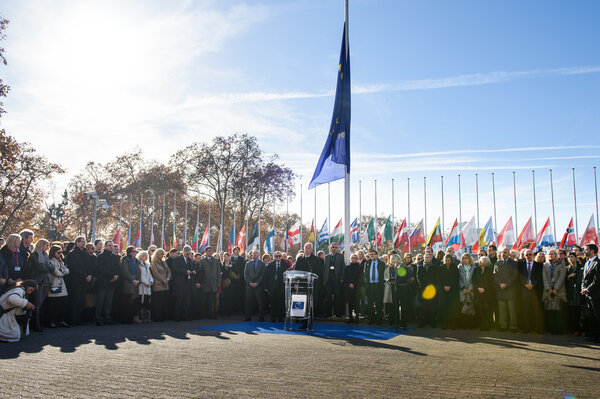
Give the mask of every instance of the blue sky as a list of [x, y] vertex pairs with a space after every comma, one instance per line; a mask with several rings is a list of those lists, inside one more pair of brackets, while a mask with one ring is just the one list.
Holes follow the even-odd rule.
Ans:
[[[445, 175], [445, 224], [447, 228], [458, 215], [457, 175], [461, 173], [463, 194], [462, 216], [465, 221], [475, 214], [475, 172], [480, 176], [480, 224], [491, 215], [491, 171], [496, 175], [498, 224], [504, 224], [512, 213], [512, 170], [517, 172], [518, 228], [533, 214], [531, 171], [536, 169], [538, 226], [550, 215], [549, 168], [554, 170], [558, 238], [574, 212], [571, 168], [576, 167], [579, 226], [580, 233], [595, 209], [593, 169], [598, 163], [600, 112], [600, 31], [596, 28], [600, 15], [600, 3], [592, 1], [571, 2], [551, 1], [384, 1], [350, 0], [350, 41], [353, 94], [352, 100], [353, 214], [358, 215], [357, 180], [363, 181], [362, 214], [374, 213], [373, 179], [378, 179], [378, 215], [391, 214], [391, 178], [396, 179], [395, 216], [402, 219], [407, 214], [406, 181], [411, 177], [411, 221], [424, 217], [423, 178], [428, 178], [427, 227], [431, 227], [441, 212], [440, 176]], [[149, 158], [165, 160], [177, 149], [193, 141], [243, 131], [257, 136], [266, 152], [274, 152], [302, 175], [304, 220], [313, 218], [313, 193], [306, 190], [330, 123], [343, 22], [343, 1], [115, 1], [7, 1], [1, 11], [11, 22], [5, 44], [9, 63], [2, 75], [12, 87], [3, 124], [16, 138], [33, 142], [46, 155], [75, 173], [89, 160], [104, 162], [138, 144]], [[342, 184], [331, 185], [333, 225], [342, 214]], [[325, 188], [318, 187], [317, 225], [327, 216]], [[289, 206], [299, 212], [298, 199]]]

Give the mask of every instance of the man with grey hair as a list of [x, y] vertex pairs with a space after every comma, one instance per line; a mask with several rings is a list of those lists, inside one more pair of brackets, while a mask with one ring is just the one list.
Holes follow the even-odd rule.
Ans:
[[265, 310], [264, 307], [264, 302], [263, 281], [265, 269], [265, 265], [259, 258], [259, 251], [255, 249], [250, 252], [250, 259], [246, 264], [244, 274], [246, 285], [246, 302], [245, 321], [250, 321], [251, 318], [254, 299], [257, 301], [259, 310], [259, 322], [264, 321]]
[[[323, 300], [324, 298], [323, 279], [324, 261], [313, 254], [313, 244], [309, 242], [304, 245], [304, 255], [298, 258], [294, 267], [295, 270], [311, 272], [317, 274], [319, 278], [314, 282], [313, 291], [313, 299], [315, 316], [322, 316], [324, 312]], [[304, 325], [303, 328], [307, 328]]]
[[72, 326], [82, 324], [81, 316], [85, 302], [85, 297], [92, 279], [92, 272], [90, 258], [86, 249], [85, 250], [86, 241], [85, 237], [80, 236], [75, 239], [75, 245], [71, 251], [66, 255], [66, 265], [69, 269], [69, 273], [67, 277], [67, 282], [69, 306], [68, 323]]
[[29, 258], [31, 255], [30, 245], [31, 245], [34, 239], [34, 232], [27, 229], [23, 229], [19, 234], [21, 237], [21, 243], [19, 248], [19, 252], [24, 260], [26, 266], [24, 268], [24, 274], [22, 272], [23, 280], [31, 278], [28, 268], [29, 262]]
[[183, 256], [179, 256], [173, 259], [171, 271], [172, 272], [171, 289], [171, 293], [174, 298], [174, 310], [173, 315], [175, 321], [180, 321], [183, 319], [188, 321], [191, 320], [190, 310], [191, 296], [191, 292], [189, 288], [188, 280], [192, 280], [195, 273], [193, 265], [193, 255], [191, 247], [187, 245], [183, 247]]
[[206, 309], [206, 314], [209, 319], [217, 319], [217, 297], [220, 285], [221, 265], [219, 258], [213, 255], [213, 248], [209, 246], [205, 250], [205, 256], [200, 261], [200, 267], [203, 273], [203, 277], [202, 286], [204, 294], [204, 305]]

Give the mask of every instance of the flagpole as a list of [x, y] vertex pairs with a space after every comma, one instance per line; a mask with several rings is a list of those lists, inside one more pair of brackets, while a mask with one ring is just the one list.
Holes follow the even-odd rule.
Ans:
[[[249, 192], [247, 189], [246, 194], [246, 200], [245, 223], [246, 227], [245, 242], [245, 251], [248, 252], [248, 245], [249, 225], [248, 209], [249, 203]], [[209, 216], [210, 214], [210, 201], [209, 203]]]
[[142, 194], [140, 191], [140, 226], [139, 230], [140, 238], [140, 249], [142, 246], [142, 229], [143, 211], [143, 207]]
[[554, 239], [556, 245], [557, 238], [556, 231], [555, 210], [554, 195], [553, 184], [552, 169], [549, 169], [550, 179], [551, 194], [552, 208], [553, 223]]
[[302, 200], [302, 196], [303, 186], [304, 185], [300, 184], [300, 245], [301, 243], [300, 248], [303, 248], [303, 240], [302, 236], [303, 230], [303, 226], [302, 219], [303, 221], [302, 207], [303, 203]]
[[184, 220], [185, 218], [184, 225], [183, 246], [185, 246], [187, 241], [187, 232], [188, 214], [188, 201], [186, 198], [185, 203], [185, 207]]
[[151, 233], [150, 237], [151, 237], [150, 241], [150, 245], [155, 245], [154, 242], [154, 235], [153, 226], [155, 214], [155, 194], [153, 190], [152, 193], [152, 206], [151, 225]]
[[[532, 170], [532, 177], [533, 195], [534, 215], [534, 236], [537, 240], [537, 232], [538, 234], [537, 227], [537, 211], [536, 196], [535, 175], [535, 170]], [[538, 243], [536, 241], [536, 247]]]
[[129, 195], [130, 199], [129, 216], [129, 222], [128, 231], [127, 244], [128, 246], [131, 245], [130, 239], [131, 235], [132, 214], [132, 195]]
[[286, 221], [284, 241], [285, 242], [284, 246], [284, 250], [287, 254], [288, 248], [288, 242], [289, 222], [289, 193], [290, 192], [286, 193]]
[[374, 189], [375, 209], [375, 216], [374, 220], [375, 234], [375, 249], [377, 252], [378, 248], [377, 236], [378, 228], [377, 209], [377, 180], [374, 180]]
[[162, 219], [161, 239], [161, 248], [165, 249], [164, 240], [165, 242], [164, 237], [165, 217], [166, 199], [166, 190], [163, 194], [163, 200]]
[[458, 190], [459, 210], [459, 223], [458, 228], [461, 229], [462, 229], [462, 208], [461, 189], [461, 184], [460, 173], [458, 176]]
[[[223, 235], [224, 215], [226, 203], [225, 201], [227, 193], [227, 188], [225, 188], [222, 199], [222, 201], [220, 204], [220, 222], [219, 233], [219, 237], [217, 245], [217, 251], [221, 251], [223, 246]], [[259, 193], [260, 195], [260, 190]]]
[[360, 179], [359, 181], [359, 238], [358, 247], [360, 248], [361, 243], [362, 227], [362, 183]]
[[410, 255], [411, 251], [411, 247], [410, 238], [411, 234], [410, 229], [410, 178], [407, 178], [407, 199], [408, 197], [407, 206], [407, 222], [408, 242], [408, 251], [407, 251]]
[[[207, 242], [207, 246], [210, 246], [210, 242], [211, 218], [211, 201], [209, 198], [209, 204], [208, 223], [208, 231]], [[247, 249], [247, 244], [246, 247]]]
[[441, 210], [442, 218], [441, 222], [442, 234], [442, 241], [445, 242], [445, 238], [444, 219], [445, 215], [444, 204], [444, 185], [443, 176], [441, 176]]
[[331, 235], [331, 231], [330, 226], [331, 222], [330, 209], [330, 183], [327, 183], [328, 193], [328, 227], [327, 225], [328, 231], [328, 249], [331, 244], [331, 239], [330, 241]]
[[478, 175], [478, 173], [475, 174], [476, 186], [476, 202], [477, 222], [477, 233], [478, 238], [477, 239], [478, 247], [482, 246], [481, 245], [480, 238], [480, 230], [479, 232], [480, 226], [480, 217], [479, 196]]
[[516, 187], [516, 174], [513, 170], [513, 190], [514, 204], [515, 220], [515, 224], [514, 228], [515, 230], [515, 234], [518, 233], [517, 211], [517, 206]]
[[176, 196], [176, 192], [174, 192], [174, 199], [173, 218], [173, 240], [172, 245], [173, 243], [173, 248], [176, 248], [175, 244], [176, 234], [176, 202], [177, 204]]
[[424, 175], [424, 219], [423, 228], [425, 237], [427, 237], [428, 236], [427, 231], [427, 204], [426, 185], [426, 178]]
[[258, 213], [258, 248], [259, 253], [260, 255], [261, 245], [261, 211], [264, 204], [263, 198], [262, 198], [261, 194], [261, 190], [259, 187], [259, 200], [261, 205], [260, 205]]
[[573, 191], [574, 199], [575, 222], [576, 237], [577, 241], [579, 239], [578, 228], [577, 204], [576, 191], [575, 172], [575, 168], [572, 168]]
[[[395, 223], [394, 204], [394, 180], [392, 177], [392, 193], [391, 197], [392, 203], [392, 234], [395, 235]], [[392, 246], [393, 248], [393, 243]]]
[[119, 242], [115, 244], [117, 244], [119, 248], [119, 253], [121, 250], [122, 234], [121, 229], [122, 213], [123, 201], [123, 197], [121, 194], [120, 203], [119, 214], [118, 233], [118, 238]]
[[[234, 238], [237, 242], [237, 235], [236, 237], [237, 232], [236, 227], [236, 191], [234, 188], [233, 193], [233, 224]], [[236, 245], [234, 241], [234, 246]]]
[[[345, 231], [344, 238], [344, 257], [346, 265], [350, 264], [350, 247], [351, 243], [350, 232], [350, 175], [349, 171], [350, 159], [350, 137], [348, 134], [345, 136], [348, 141], [347, 147], [348, 151], [347, 155], [348, 159], [345, 169], [344, 192], [345, 205], [344, 203], [344, 219], [345, 217], [344, 226]], [[348, 30], [349, 22], [348, 12], [349, 14], [348, 0], [345, 0], [345, 53], [349, 58], [349, 28]]]
[[498, 228], [497, 219], [496, 205], [495, 184], [495, 176], [493, 172], [491, 173], [492, 177], [492, 183], [493, 201], [494, 221], [494, 240], [498, 245], [497, 240], [497, 226]]
[[314, 251], [316, 254], [317, 246], [317, 241], [318, 237], [316, 228], [317, 224], [317, 217], [316, 219], [317, 213], [317, 190], [315, 186], [314, 191]]
[[598, 189], [597, 182], [596, 167], [594, 167], [594, 177], [595, 195], [596, 215], [596, 236], [599, 237], [599, 229], [600, 227], [598, 221], [599, 223], [598, 208]]
[[199, 197], [197, 197], [197, 215], [195, 231], [196, 245], [195, 251], [197, 251], [199, 248], [199, 244], [198, 240], [200, 239], [199, 234], [199, 222], [200, 204]]

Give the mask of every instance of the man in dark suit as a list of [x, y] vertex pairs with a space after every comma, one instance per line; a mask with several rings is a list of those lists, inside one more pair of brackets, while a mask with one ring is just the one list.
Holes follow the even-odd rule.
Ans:
[[171, 293], [174, 299], [174, 305], [173, 316], [175, 321], [186, 320], [191, 320], [190, 308], [192, 288], [188, 281], [194, 279], [194, 268], [193, 263], [192, 250], [190, 246], [185, 246], [183, 250], [183, 256], [178, 256], [173, 259], [171, 268], [172, 278], [170, 282], [171, 289]]
[[90, 267], [89, 257], [85, 247], [85, 237], [80, 236], [75, 239], [75, 247], [66, 255], [66, 264], [70, 272], [67, 276], [67, 285], [69, 305], [68, 323], [72, 326], [82, 323], [81, 317], [85, 302], [85, 297], [92, 279], [92, 271]]
[[267, 265], [265, 273], [265, 288], [268, 293], [271, 306], [271, 321], [282, 321], [285, 313], [285, 284], [283, 275], [289, 268], [288, 262], [282, 260], [282, 254], [279, 250], [274, 253], [274, 260]]
[[350, 258], [350, 264], [344, 267], [343, 284], [345, 291], [345, 297], [349, 313], [347, 322], [349, 323], [358, 322], [358, 309], [356, 309], [357, 316], [355, 320], [353, 317], [353, 312], [357, 304], [357, 296], [359, 285], [359, 279], [361, 275], [361, 266], [358, 260], [358, 255], [352, 254]]
[[373, 248], [370, 252], [370, 259], [365, 265], [364, 275], [363, 273], [366, 300], [368, 309], [368, 321], [369, 325], [374, 323], [381, 324], [383, 316], [383, 304], [384, 282], [384, 273], [386, 265], [383, 261], [378, 258], [378, 252]]
[[523, 332], [526, 333], [533, 330], [541, 334], [544, 332], [542, 307], [543, 279], [542, 275], [543, 269], [543, 264], [534, 261], [534, 255], [532, 250], [528, 249], [525, 253], [525, 259], [518, 262], [518, 266], [520, 286], [521, 306], [521, 316]]
[[323, 297], [322, 291], [323, 283], [323, 277], [324, 263], [322, 259], [313, 254], [313, 246], [311, 242], [304, 244], [304, 255], [297, 259], [293, 270], [312, 272], [319, 277], [314, 281], [313, 292], [313, 297], [314, 311], [316, 316], [319, 316], [323, 314], [323, 305], [322, 301]]
[[590, 335], [587, 339], [592, 342], [600, 342], [600, 261], [598, 257], [598, 245], [591, 243], [584, 246], [584, 253], [588, 259], [584, 266], [583, 278], [581, 288], [581, 294], [586, 296], [590, 308], [592, 312], [592, 318], [590, 328]]
[[218, 258], [213, 256], [213, 248], [209, 246], [205, 251], [205, 255], [200, 262], [200, 267], [203, 271], [203, 281], [202, 286], [204, 293], [204, 300], [207, 317], [211, 319], [216, 319], [217, 317], [216, 301], [220, 284], [221, 264]]
[[113, 241], [106, 241], [104, 245], [104, 251], [98, 255], [97, 259], [96, 268], [94, 271], [96, 295], [96, 324], [100, 326], [104, 324], [113, 324], [112, 313], [113, 300], [120, 273], [120, 258], [113, 253]]
[[245, 321], [249, 321], [251, 320], [253, 300], [257, 300], [259, 311], [259, 322], [264, 321], [264, 316], [265, 312], [264, 307], [264, 298], [263, 283], [265, 271], [265, 265], [259, 258], [259, 251], [255, 249], [250, 252], [251, 259], [246, 264], [244, 274], [246, 285], [246, 302]]
[[345, 312], [344, 306], [343, 283], [343, 277], [345, 265], [343, 254], [337, 253], [338, 245], [337, 243], [332, 243], [330, 247], [330, 253], [324, 258], [323, 283], [325, 291], [324, 306], [324, 315], [327, 317], [332, 315], [332, 309], [336, 316], [337, 317], [343, 317]]
[[510, 249], [504, 248], [502, 252], [502, 260], [499, 260], [494, 267], [494, 279], [496, 286], [496, 293], [498, 304], [498, 309], [499, 329], [503, 331], [509, 328], [513, 332], [517, 331], [518, 324], [516, 310], [516, 296], [519, 283], [517, 265], [515, 261], [510, 258]]
[[240, 255], [241, 248], [237, 246], [233, 248], [231, 259], [231, 270], [235, 276], [232, 276], [231, 281], [231, 291], [233, 295], [232, 301], [233, 305], [233, 312], [235, 313], [244, 314], [244, 307], [245, 289], [244, 272], [246, 261], [244, 257]]

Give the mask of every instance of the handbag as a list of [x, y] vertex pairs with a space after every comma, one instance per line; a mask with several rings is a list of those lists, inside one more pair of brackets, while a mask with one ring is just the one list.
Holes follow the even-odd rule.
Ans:
[[557, 311], [561, 309], [561, 305], [559, 297], [555, 295], [551, 295], [551, 296], [546, 297], [544, 301], [544, 306], [545, 310], [552, 311]]
[[461, 313], [468, 316], [472, 316], [475, 315], [475, 311], [473, 306], [472, 295], [472, 294], [468, 293], [470, 294], [465, 294], [465, 299], [462, 306]]

